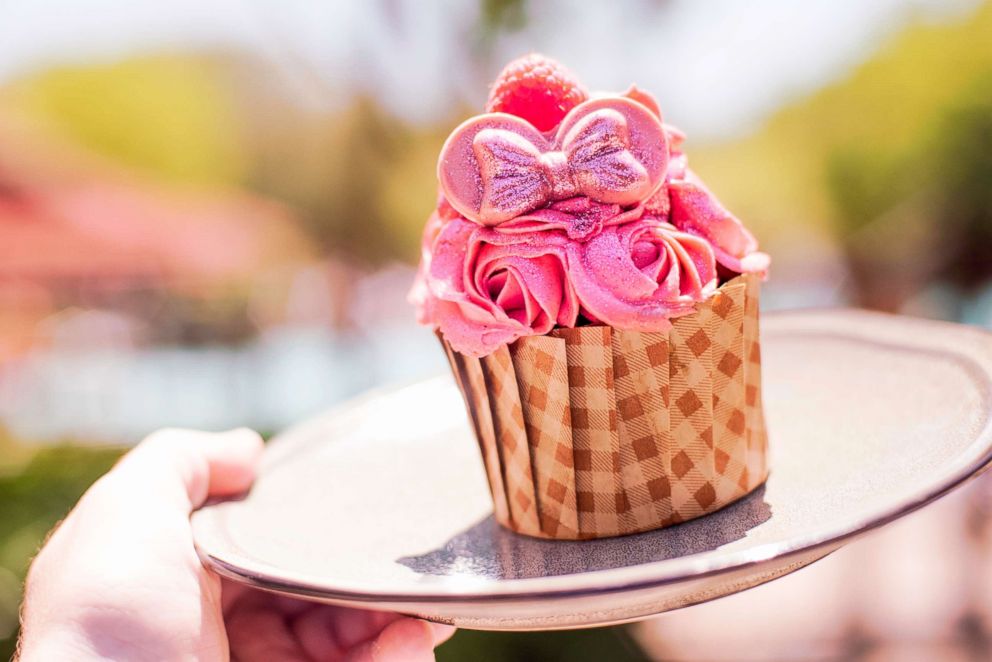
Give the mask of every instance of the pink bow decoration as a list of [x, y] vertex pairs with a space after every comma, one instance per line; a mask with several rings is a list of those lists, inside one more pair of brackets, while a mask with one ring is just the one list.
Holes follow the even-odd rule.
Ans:
[[438, 175], [442, 191], [450, 204], [466, 218], [482, 225], [492, 226], [543, 207], [554, 201], [583, 195], [599, 203], [625, 205], [636, 204], [649, 198], [664, 182], [669, 156], [666, 134], [660, 119], [640, 103], [622, 96], [587, 100], [568, 113], [551, 141], [524, 119], [501, 113], [489, 113], [471, 118], [453, 132], [442, 149], [438, 165]]

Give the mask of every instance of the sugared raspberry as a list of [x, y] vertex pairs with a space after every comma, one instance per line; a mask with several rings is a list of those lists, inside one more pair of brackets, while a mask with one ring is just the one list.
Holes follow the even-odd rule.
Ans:
[[588, 92], [571, 72], [557, 62], [540, 54], [533, 53], [510, 62], [502, 71], [493, 84], [486, 107], [486, 111], [508, 113], [525, 119], [542, 132], [555, 128], [572, 108], [588, 99]]

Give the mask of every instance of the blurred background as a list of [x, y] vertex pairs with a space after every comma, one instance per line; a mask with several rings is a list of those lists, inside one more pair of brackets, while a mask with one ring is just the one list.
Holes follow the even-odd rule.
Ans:
[[[430, 331], [417, 327], [404, 299], [417, 260], [420, 230], [435, 201], [435, 157], [449, 129], [484, 105], [488, 84], [507, 60], [534, 49], [561, 59], [593, 89], [624, 90], [632, 81], [656, 94], [667, 119], [689, 133], [687, 149], [693, 168], [756, 233], [775, 264], [763, 298], [769, 308], [850, 305], [992, 326], [992, 4], [975, 0], [751, 0], [629, 0], [595, 3], [482, 0], [344, 2], [188, 0], [154, 3], [9, 0], [0, 4], [0, 657], [13, 651], [23, 573], [43, 537], [94, 478], [109, 467], [125, 447], [161, 425], [222, 429], [246, 424], [270, 434], [367, 387], [433, 375], [446, 367]], [[723, 659], [992, 660], [992, 486], [980, 480], [941, 504], [786, 579], [710, 605], [698, 606], [630, 627], [557, 634], [459, 634], [439, 652], [442, 660]]]

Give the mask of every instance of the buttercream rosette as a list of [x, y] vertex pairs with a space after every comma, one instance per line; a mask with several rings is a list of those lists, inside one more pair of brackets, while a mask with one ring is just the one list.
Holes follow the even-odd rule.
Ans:
[[[536, 122], [492, 108], [460, 125], [445, 142], [438, 162], [439, 203], [424, 229], [420, 267], [411, 295], [421, 322], [436, 328], [463, 393], [486, 466], [497, 520], [520, 533], [551, 538], [586, 538], [648, 530], [710, 512], [752, 491], [766, 477], [764, 424], [761, 410], [757, 318], [758, 283], [766, 276], [770, 260], [747, 229], [688, 167], [681, 131], [664, 123], [655, 98], [633, 86], [624, 94], [584, 98], [584, 87], [567, 87], [558, 123]], [[515, 62], [516, 78], [501, 76], [493, 95], [506, 105], [523, 65]], [[517, 103], [513, 111], [526, 115], [526, 104]], [[550, 91], [562, 88], [558, 79], [548, 83]], [[534, 124], [554, 127], [542, 133]]]

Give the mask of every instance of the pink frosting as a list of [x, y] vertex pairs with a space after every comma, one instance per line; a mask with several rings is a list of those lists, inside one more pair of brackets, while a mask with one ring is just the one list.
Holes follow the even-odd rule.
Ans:
[[624, 95], [594, 99], [574, 108], [556, 130], [542, 134], [519, 118], [499, 113], [479, 116], [458, 127], [444, 146], [439, 164], [440, 189], [437, 209], [427, 223], [422, 240], [420, 268], [410, 296], [421, 322], [435, 326], [457, 352], [482, 357], [523, 336], [548, 334], [555, 327], [572, 327], [584, 320], [630, 330], [666, 332], [673, 318], [692, 313], [719, 285], [721, 276], [738, 273], [766, 273], [770, 262], [751, 233], [717, 199], [688, 167], [681, 130], [662, 122], [656, 100], [634, 86]]
[[[433, 306], [433, 298], [430, 293], [427, 282], [435, 243], [443, 228], [449, 221], [440, 211], [435, 211], [429, 218], [425, 226], [421, 242], [421, 259], [415, 279], [407, 298], [410, 303], [415, 306], [417, 321], [421, 324], [430, 325], [434, 323]], [[439, 201], [439, 210], [444, 208], [443, 196]]]
[[725, 268], [738, 273], [766, 273], [770, 263], [769, 255], [758, 251], [758, 241], [733, 214], [728, 211], [693, 172], [687, 168], [684, 179], [670, 180], [667, 185], [671, 205], [670, 220], [679, 229], [703, 238], [711, 244], [718, 263]]
[[713, 252], [705, 240], [677, 230], [669, 224], [650, 217], [623, 225], [608, 227], [585, 243], [572, 242], [568, 244], [569, 275], [581, 303], [583, 314], [592, 320], [620, 328], [647, 331], [664, 331], [670, 328], [669, 319], [693, 312], [695, 303], [704, 300], [716, 288], [717, 276]]
[[585, 197], [576, 197], [553, 203], [548, 207], [517, 217], [500, 225], [497, 229], [503, 233], [517, 234], [549, 230], [564, 230], [570, 239], [581, 241], [585, 240], [601, 231], [605, 226], [622, 224], [640, 218], [644, 211], [641, 204], [625, 211], [620, 205], [599, 203]]
[[565, 273], [565, 246], [568, 240], [562, 233], [504, 234], [460, 218], [445, 223], [433, 243], [433, 251], [420, 288], [424, 301], [421, 305], [422, 314], [429, 316], [455, 350], [470, 356], [482, 356], [525, 335], [546, 334], [557, 325], [574, 327], [579, 311], [578, 301]]

